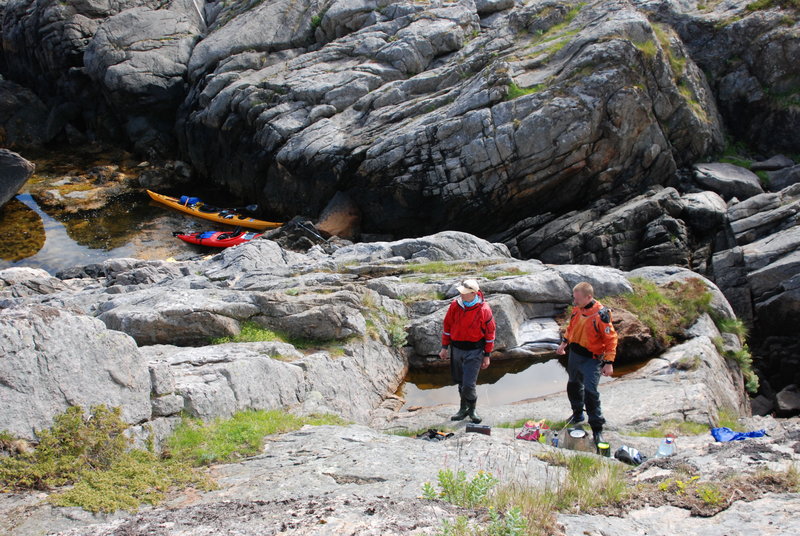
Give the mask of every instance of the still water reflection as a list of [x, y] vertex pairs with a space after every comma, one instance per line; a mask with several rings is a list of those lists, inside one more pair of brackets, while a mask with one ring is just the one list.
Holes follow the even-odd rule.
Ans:
[[128, 257], [155, 259], [178, 258], [197, 255], [202, 249], [189, 247], [172, 236], [172, 230], [200, 230], [206, 225], [152, 203], [144, 194], [135, 194], [117, 199], [104, 209], [64, 217], [62, 222], [42, 210], [30, 194], [24, 193], [18, 195], [0, 211], [0, 250], [0, 269], [16, 266], [24, 266], [44, 269], [52, 274], [66, 268], [100, 262], [111, 258]]
[[[478, 383], [479, 406], [497, 406], [555, 393], [565, 390], [567, 381], [566, 360], [552, 354], [552, 358], [546, 360], [516, 359], [505, 361], [495, 361], [488, 369], [481, 371]], [[440, 404], [458, 404], [457, 388], [452, 384], [448, 366], [421, 371], [411, 371], [407, 377], [398, 394], [406, 400], [405, 407], [422, 406], [430, 406]], [[636, 370], [641, 364], [615, 368], [614, 377], [618, 377]], [[613, 378], [601, 377], [601, 384], [613, 381]]]

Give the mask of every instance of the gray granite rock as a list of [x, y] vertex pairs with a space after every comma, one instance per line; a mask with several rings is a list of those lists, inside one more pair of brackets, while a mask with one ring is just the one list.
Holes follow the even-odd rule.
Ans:
[[757, 175], [747, 169], [727, 163], [711, 163], [709, 164], [698, 164], [694, 165], [695, 173], [695, 181], [701, 186], [717, 193], [727, 200], [734, 198], [742, 200], [764, 192]]
[[0, 209], [10, 200], [14, 197], [34, 172], [35, 166], [18, 154], [7, 149], [0, 149]]
[[74, 405], [88, 408], [93, 405], [118, 406], [122, 408], [122, 418], [131, 425], [150, 419], [150, 385], [147, 369], [133, 340], [126, 335], [106, 329], [100, 321], [90, 317], [48, 307], [34, 305], [0, 310], [0, 346], [3, 350], [3, 358], [0, 362], [2, 381], [0, 396], [4, 410], [0, 414], [0, 428], [20, 437], [33, 439], [37, 430], [51, 427], [54, 417]]

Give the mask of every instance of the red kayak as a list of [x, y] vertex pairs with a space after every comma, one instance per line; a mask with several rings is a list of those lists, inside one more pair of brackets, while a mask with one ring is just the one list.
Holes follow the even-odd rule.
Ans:
[[264, 234], [252, 231], [244, 231], [239, 229], [232, 231], [207, 231], [183, 234], [179, 232], [172, 233], [178, 238], [188, 243], [206, 246], [223, 248], [238, 245], [259, 237]]

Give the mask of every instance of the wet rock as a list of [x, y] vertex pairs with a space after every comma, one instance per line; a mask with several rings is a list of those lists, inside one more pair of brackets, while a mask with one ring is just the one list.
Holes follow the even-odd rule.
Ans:
[[694, 165], [696, 182], [701, 186], [717, 193], [727, 200], [734, 198], [743, 200], [763, 192], [758, 176], [746, 169], [732, 164], [722, 163], [712, 163], [708, 164], [698, 164]]
[[0, 428], [20, 437], [34, 440], [35, 431], [50, 427], [54, 417], [73, 405], [85, 407], [102, 404], [122, 407], [122, 418], [133, 425], [151, 417], [149, 394], [150, 386], [147, 370], [133, 340], [126, 335], [106, 329], [99, 321], [90, 317], [48, 307], [34, 305], [0, 310], [0, 339], [5, 358], [0, 363], [3, 380], [0, 393], [4, 410], [0, 415]]
[[6, 149], [0, 149], [0, 209], [10, 200], [14, 197], [34, 172], [35, 166], [26, 160], [18, 154]]

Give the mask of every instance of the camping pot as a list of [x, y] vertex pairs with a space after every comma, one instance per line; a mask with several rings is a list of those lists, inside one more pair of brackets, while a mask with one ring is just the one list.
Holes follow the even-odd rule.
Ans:
[[593, 452], [594, 448], [590, 445], [590, 441], [586, 431], [581, 428], [572, 428], [567, 431], [565, 439], [566, 443], [564, 446], [569, 449], [578, 451]]

